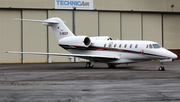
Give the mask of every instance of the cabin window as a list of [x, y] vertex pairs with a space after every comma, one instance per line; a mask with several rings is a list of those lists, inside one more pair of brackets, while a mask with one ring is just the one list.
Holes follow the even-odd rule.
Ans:
[[110, 42], [109, 45], [109, 47], [112, 47], [113, 42]]
[[106, 47], [106, 44], [104, 44], [104, 47]]
[[136, 49], [138, 46], [138, 44], [136, 44], [135, 47]]
[[113, 46], [116, 47], [116, 44]]
[[149, 48], [152, 49], [153, 48], [151, 44], [149, 44]]
[[148, 48], [148, 45], [145, 47]]
[[110, 48], [112, 44], [109, 44], [109, 46]]
[[132, 48], [132, 44], [131, 43], [130, 48]]
[[158, 44], [152, 44], [154, 48], [160, 48], [162, 47]]
[[126, 45], [125, 43], [124, 48], [126, 48], [127, 44]]
[[121, 48], [121, 44], [120, 43], [119, 48]]

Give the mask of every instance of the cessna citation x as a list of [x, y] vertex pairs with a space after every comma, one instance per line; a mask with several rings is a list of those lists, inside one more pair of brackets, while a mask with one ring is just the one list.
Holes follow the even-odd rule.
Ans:
[[161, 71], [166, 70], [163, 66], [163, 62], [167, 62], [176, 60], [177, 59], [177, 55], [160, 46], [158, 43], [151, 41], [141, 41], [121, 40], [112, 40], [112, 38], [107, 36], [90, 37], [86, 36], [75, 36], [64, 23], [60, 18], [54, 17], [56, 18], [50, 18], [45, 20], [41, 20], [21, 19], [17, 19], [15, 20], [20, 20], [31, 21], [40, 22], [44, 25], [49, 26], [51, 26], [58, 40], [58, 45], [70, 52], [72, 54], [56, 53], [51, 53], [31, 52], [23, 52], [7, 51], [4, 52], [8, 53], [14, 53], [33, 54], [46, 55], [67, 56], [72, 56], [90, 60], [86, 63], [86, 67], [91, 68], [94, 66], [94, 62], [98, 62], [107, 63], [108, 67], [113, 68], [117, 66], [115, 65], [122, 64], [134, 63], [138, 62], [154, 60], [160, 60], [161, 64], [161, 65], [158, 70]]

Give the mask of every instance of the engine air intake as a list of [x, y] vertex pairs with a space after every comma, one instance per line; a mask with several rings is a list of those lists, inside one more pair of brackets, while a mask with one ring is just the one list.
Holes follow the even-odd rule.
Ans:
[[72, 48], [83, 49], [89, 47], [91, 45], [91, 41], [89, 37], [85, 36], [74, 36], [70, 37], [66, 37], [59, 40], [59, 45], [62, 46], [68, 46], [68, 48]]
[[87, 46], [89, 46], [91, 42], [89, 38], [87, 36], [84, 40], [84, 44]]

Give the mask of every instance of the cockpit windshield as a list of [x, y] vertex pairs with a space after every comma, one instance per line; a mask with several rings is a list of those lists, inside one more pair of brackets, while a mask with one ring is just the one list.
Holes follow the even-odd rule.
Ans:
[[152, 49], [154, 49], [152, 48], [157, 49], [162, 47], [158, 44], [149, 44], [145, 47], [147, 48]]
[[152, 44], [155, 49], [157, 48], [161, 48], [162, 47], [158, 44]]

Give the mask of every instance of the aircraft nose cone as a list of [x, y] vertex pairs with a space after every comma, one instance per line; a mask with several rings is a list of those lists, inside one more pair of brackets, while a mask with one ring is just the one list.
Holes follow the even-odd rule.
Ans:
[[171, 58], [174, 60], [176, 60], [178, 57], [176, 54], [172, 53]]

